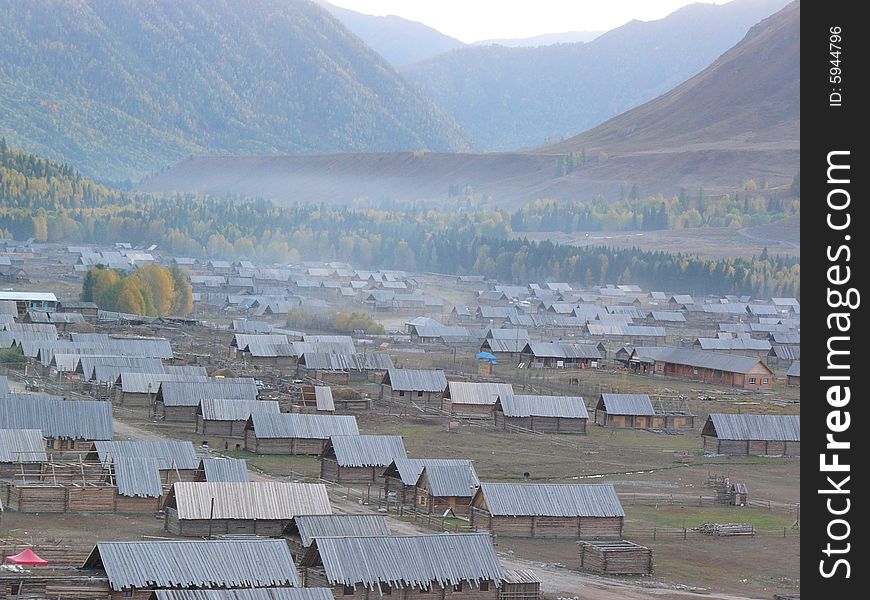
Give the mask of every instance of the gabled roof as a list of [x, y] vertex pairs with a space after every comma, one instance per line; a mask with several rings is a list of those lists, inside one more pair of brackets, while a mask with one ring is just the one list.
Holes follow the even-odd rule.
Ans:
[[495, 405], [497, 398], [513, 395], [513, 389], [511, 385], [506, 383], [478, 382], [470, 382], [450, 381], [445, 395], [453, 404]]
[[789, 377], [800, 377], [800, 360], [795, 360], [790, 366], [786, 374]]
[[335, 600], [331, 590], [327, 588], [260, 588], [256, 589], [199, 590], [157, 590], [153, 592], [155, 600]]
[[702, 368], [707, 368], [729, 372], [746, 374], [760, 363], [769, 372], [769, 368], [756, 358], [746, 356], [662, 346], [655, 347], [635, 347], [630, 360], [651, 363], [657, 361], [667, 362]]
[[40, 429], [44, 437], [93, 440], [111, 440], [113, 435], [112, 406], [108, 401], [64, 400], [56, 397], [31, 394], [9, 394], [0, 398], [0, 427], [8, 429]]
[[122, 371], [117, 378], [115, 383], [120, 385], [122, 392], [127, 393], [149, 393], [156, 394], [162, 382], [167, 381], [207, 381], [208, 378], [203, 369], [203, 373], [196, 375], [192, 375], [184, 372], [180, 373], [175, 372], [161, 373], [150, 373], [130, 372]]
[[425, 466], [438, 465], [444, 465], [463, 466], [473, 470], [473, 465], [471, 461], [467, 459], [441, 459], [419, 458], [396, 458], [385, 472], [398, 475], [404, 485], [415, 485], [417, 482]]
[[111, 589], [117, 591], [133, 587], [142, 589], [183, 587], [220, 588], [284, 586], [301, 586], [300, 581], [288, 547], [283, 539], [259, 539], [255, 540], [189, 540], [110, 542], [98, 542], [82, 567], [86, 570], [105, 569]]
[[325, 515], [297, 515], [288, 527], [288, 533], [297, 533], [301, 539], [302, 547], [308, 547], [317, 538], [327, 536], [386, 536], [391, 535], [386, 516], [375, 514], [327, 514]]
[[425, 464], [417, 483], [419, 486], [424, 479], [428, 481], [428, 487], [432, 496], [441, 497], [468, 497], [473, 496], [480, 484], [479, 480], [473, 467], [469, 464]]
[[204, 420], [227, 421], [246, 421], [255, 413], [259, 413], [275, 415], [281, 412], [277, 401], [273, 401], [222, 399], [202, 399], [197, 412]]
[[796, 415], [729, 414], [711, 413], [703, 430], [706, 435], [709, 431], [708, 426], [712, 424], [717, 438], [729, 440], [760, 440], [783, 441], [800, 441], [800, 416]]
[[527, 395], [511, 395], [504, 398], [499, 398], [496, 409], [500, 406], [506, 417], [527, 417], [531, 416], [573, 418], [587, 419], [588, 415], [583, 397], [559, 396]]
[[141, 457], [119, 456], [112, 459], [115, 476], [115, 481], [119, 495], [127, 497], [139, 497], [160, 498], [163, 494], [161, 478], [159, 473], [160, 469], [167, 469], [170, 465], [166, 460], [148, 457]]
[[95, 441], [95, 450], [101, 463], [113, 462], [120, 458], [133, 459], [157, 459], [161, 469], [179, 468], [183, 470], [196, 469], [199, 464], [192, 443], [187, 441], [164, 440], [166, 441]]
[[336, 435], [331, 438], [323, 452], [323, 456], [334, 455], [339, 466], [350, 467], [382, 466], [386, 467], [398, 458], [406, 458], [407, 454], [401, 437], [389, 435]]
[[329, 371], [365, 371], [372, 370], [376, 371], [387, 370], [395, 367], [389, 354], [380, 352], [349, 354], [306, 353], [298, 361], [309, 369]]
[[305, 554], [301, 562], [304, 566], [323, 565], [328, 585], [354, 585], [361, 584], [370, 589], [379, 589], [384, 585], [391, 587], [421, 587], [427, 590], [433, 581], [442, 588], [463, 582], [492, 581], [499, 587], [503, 571], [489, 534], [442, 534], [399, 536], [345, 537], [318, 537]]
[[19, 463], [47, 462], [47, 457], [42, 432], [37, 429], [15, 429], [0, 429], [0, 463]]
[[560, 341], [556, 342], [531, 342], [527, 343], [522, 352], [525, 354], [530, 354], [538, 358], [564, 358], [571, 359], [575, 358], [594, 359], [600, 359], [601, 355], [596, 343], [592, 342], [569, 342]]
[[601, 395], [600, 402], [603, 402], [603, 408], [608, 414], [625, 415], [637, 415], [648, 416], [656, 414], [648, 394], [621, 394], [605, 393]]
[[767, 351], [771, 350], [771, 344], [766, 340], [762, 340], [746, 337], [739, 337], [737, 338], [698, 338], [695, 344], [703, 350], [723, 350], [727, 351], [734, 350]]
[[335, 435], [354, 436], [359, 434], [356, 417], [351, 415], [325, 415], [292, 413], [264, 414], [253, 413], [249, 424], [253, 429], [258, 439], [280, 438], [327, 439]]
[[656, 321], [667, 322], [685, 322], [686, 320], [682, 312], [674, 311], [651, 311], [648, 316]]
[[485, 502], [487, 510], [494, 516], [547, 516], [620, 517], [624, 516], [624, 511], [612, 484], [545, 484], [523, 483], [482, 483], [479, 492]]
[[168, 494], [164, 506], [176, 508], [179, 519], [189, 520], [226, 519], [253, 520], [287, 520], [300, 514], [330, 514], [332, 510], [325, 485], [317, 483], [299, 483], [268, 481], [240, 482], [175, 482]]
[[406, 369], [389, 369], [384, 376], [383, 383], [390, 386], [393, 390], [408, 391], [443, 392], [447, 387], [448, 383], [444, 371], [440, 370]]
[[200, 466], [203, 471], [206, 482], [247, 482], [249, 480], [246, 462], [244, 459], [226, 458], [205, 458], [201, 460]]
[[202, 399], [217, 398], [255, 401], [257, 397], [257, 389], [253, 378], [210, 378], [203, 381], [166, 381], [161, 383], [157, 397], [166, 406], [197, 406]]

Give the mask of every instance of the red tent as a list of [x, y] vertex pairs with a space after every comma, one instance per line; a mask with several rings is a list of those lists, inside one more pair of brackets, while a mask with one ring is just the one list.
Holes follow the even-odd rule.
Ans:
[[5, 561], [10, 563], [22, 565], [37, 565], [41, 566], [48, 565], [48, 562], [37, 555], [30, 547], [16, 554], [8, 556], [6, 557]]

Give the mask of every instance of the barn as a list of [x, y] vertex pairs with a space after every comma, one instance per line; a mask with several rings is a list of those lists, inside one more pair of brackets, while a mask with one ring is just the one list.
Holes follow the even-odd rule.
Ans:
[[196, 432], [203, 435], [212, 435], [226, 437], [244, 437], [246, 424], [253, 413], [275, 415], [279, 413], [280, 409], [277, 401], [244, 400], [224, 399], [202, 399], [196, 411]]
[[754, 357], [697, 350], [661, 346], [657, 347], [635, 347], [629, 360], [630, 367], [637, 372], [657, 376], [671, 377], [693, 381], [698, 381], [747, 389], [769, 389], [773, 387], [774, 379], [772, 370], [760, 360]]
[[494, 407], [495, 426], [508, 432], [525, 430], [546, 433], [586, 434], [588, 414], [583, 397], [522, 395], [509, 395], [503, 399], [499, 397]]
[[156, 541], [114, 541], [98, 542], [80, 569], [83, 573], [107, 578], [107, 598], [138, 598], [142, 600], [151, 598], [151, 591], [159, 589], [220, 589], [301, 587], [301, 582], [286, 543], [276, 539], [255, 539], [251, 540], [178, 540]]
[[113, 435], [112, 406], [110, 402], [83, 400], [64, 400], [58, 397], [29, 394], [10, 394], [0, 397], [0, 429], [40, 429], [45, 440], [45, 447], [49, 452], [76, 451], [91, 451], [96, 440], [111, 440]]
[[800, 387], [800, 360], [795, 360], [790, 366], [786, 373], [787, 385], [792, 386]]
[[430, 513], [441, 514], [448, 512], [458, 515], [467, 515], [472, 498], [479, 487], [480, 483], [473, 467], [469, 464], [431, 464], [425, 465], [415, 485], [416, 491], [416, 509]]
[[381, 382], [381, 399], [386, 398], [394, 402], [415, 403], [426, 406], [440, 407], [441, 402], [448, 384], [445, 374], [442, 370], [389, 369], [385, 374]]
[[326, 536], [351, 536], [355, 537], [390, 536], [387, 518], [383, 515], [375, 514], [325, 514], [323, 515], [300, 515], [293, 518], [285, 529], [284, 534], [291, 552], [295, 559], [309, 547], [316, 538]]
[[511, 385], [506, 383], [476, 382], [470, 382], [450, 381], [440, 407], [446, 412], [468, 418], [492, 418], [493, 409], [497, 399], [513, 395], [513, 389]]
[[161, 383], [155, 399], [155, 407], [157, 415], [168, 421], [179, 421], [192, 423], [196, 421], [196, 412], [201, 400], [218, 398], [227, 400], [231, 399], [251, 401], [257, 401], [257, 389], [253, 378], [210, 378], [203, 381], [165, 381]]
[[299, 565], [307, 586], [329, 587], [337, 600], [349, 597], [364, 598], [396, 595], [406, 599], [430, 596], [433, 592], [439, 599], [449, 595], [451, 599], [470, 598], [477, 600], [498, 600], [503, 571], [489, 535], [473, 534], [446, 534], [352, 537], [317, 537], [302, 556]]
[[344, 416], [288, 413], [272, 414], [255, 413], [251, 415], [245, 427], [245, 450], [257, 454], [321, 455], [328, 439], [333, 436], [354, 436], [359, 434], [356, 416]]
[[456, 459], [404, 458], [394, 460], [383, 473], [385, 493], [387, 497], [394, 496], [397, 503], [414, 505], [417, 501], [416, 496], [416, 487], [425, 466], [449, 466], [460, 467], [474, 471], [472, 461], [465, 459]]
[[408, 458], [401, 436], [386, 435], [338, 435], [332, 437], [326, 444], [321, 455], [321, 479], [334, 482], [383, 483], [383, 471], [396, 459]]
[[518, 537], [617, 539], [622, 537], [624, 511], [612, 484], [596, 484], [482, 483], [471, 503], [470, 520], [471, 526], [480, 531], [487, 531], [495, 535]]
[[172, 534], [188, 537], [200, 537], [216, 535], [256, 535], [272, 537], [279, 537], [292, 518], [301, 514], [331, 514], [332, 510], [325, 485], [318, 484], [265, 481], [249, 482], [179, 482], [174, 484], [164, 500], [165, 529]]
[[766, 456], [771, 455], [800, 457], [800, 416], [794, 415], [729, 414], [711, 413], [702, 430], [703, 451], [718, 454]]

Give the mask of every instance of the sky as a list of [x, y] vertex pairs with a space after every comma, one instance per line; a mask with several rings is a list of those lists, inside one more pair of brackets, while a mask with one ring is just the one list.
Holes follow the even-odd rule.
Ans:
[[[466, 43], [495, 38], [525, 38], [547, 33], [557, 33], [569, 31], [606, 31], [617, 27], [633, 19], [653, 20], [662, 18], [684, 5], [691, 4], [693, 0], [329, 0], [332, 4], [370, 15], [396, 15], [425, 24]], [[697, 0], [707, 3], [724, 4], [728, 0]]]

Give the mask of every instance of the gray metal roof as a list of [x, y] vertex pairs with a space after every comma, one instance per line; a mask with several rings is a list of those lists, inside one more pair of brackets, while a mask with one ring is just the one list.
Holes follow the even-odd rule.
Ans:
[[520, 328], [494, 328], [492, 327], [487, 330], [486, 339], [513, 340], [524, 340], [528, 341], [530, 338], [528, 330]]
[[490, 513], [495, 516], [553, 516], [614, 517], [624, 516], [623, 508], [612, 484], [547, 484], [525, 483], [481, 483], [480, 492]]
[[800, 360], [795, 360], [790, 366], [786, 374], [787, 376], [794, 377], [800, 377]]
[[300, 360], [307, 368], [330, 371], [348, 371], [387, 370], [395, 367], [389, 354], [377, 352], [361, 354], [334, 354], [312, 353], [306, 352]]
[[[140, 356], [119, 356], [104, 354], [102, 355], [80, 355], [79, 360], [79, 369], [86, 380], [92, 380], [98, 375], [102, 378], [96, 381], [113, 383], [122, 371], [164, 373], [163, 365], [160, 359]], [[102, 367], [98, 373], [96, 372], [98, 367]]]
[[527, 417], [531, 416], [575, 418], [587, 419], [588, 415], [583, 397], [569, 396], [519, 395], [512, 395], [500, 400], [500, 406], [506, 417]]
[[349, 436], [358, 436], [359, 432], [356, 417], [352, 415], [327, 415], [290, 413], [270, 414], [261, 414], [255, 413], [250, 416], [257, 439], [281, 438], [326, 439], [336, 435]]
[[157, 590], [152, 593], [157, 600], [335, 600], [330, 588], [270, 588], [248, 589], [210, 590]]
[[644, 319], [644, 313], [634, 306], [615, 305], [607, 306], [607, 313], [614, 315], [618, 314], [630, 316], [631, 318], [640, 319]]
[[791, 333], [775, 332], [771, 334], [771, 339], [774, 344], [785, 344], [800, 345], [800, 333]]
[[264, 334], [271, 333], [273, 327], [270, 323], [262, 321], [237, 319], [233, 319], [232, 325], [233, 330], [239, 333], [252, 334]]
[[166, 381], [161, 383], [158, 393], [157, 399], [162, 401], [165, 406], [197, 406], [202, 399], [214, 398], [248, 400], [253, 401], [257, 399], [257, 388], [252, 378], [211, 378], [204, 381]]
[[201, 467], [204, 473], [205, 480], [209, 482], [247, 482], [249, 479], [246, 461], [244, 459], [224, 458], [205, 458], [201, 460]]
[[481, 350], [487, 349], [494, 353], [521, 353], [529, 340], [521, 338], [517, 340], [501, 339], [484, 339], [481, 346]]
[[244, 333], [236, 333], [231, 345], [241, 350], [246, 348], [250, 344], [282, 344], [286, 345], [290, 343], [288, 336], [281, 334], [266, 333], [262, 334]]
[[37, 429], [16, 429], [0, 429], [0, 463], [16, 463], [47, 462], [47, 457], [42, 432]]
[[336, 435], [331, 437], [330, 442], [324, 454], [328, 452], [330, 445], [338, 464], [346, 467], [387, 466], [398, 458], [407, 458], [407, 453], [401, 437], [390, 435]]
[[457, 404], [494, 405], [497, 398], [513, 395], [513, 389], [511, 385], [506, 383], [474, 382], [469, 382], [449, 381], [446, 396], [450, 398], [451, 402]]
[[283, 539], [259, 539], [255, 540], [189, 540], [110, 542], [98, 542], [83, 566], [82, 569], [105, 569], [111, 589], [117, 591], [133, 587], [142, 589], [184, 587], [217, 588], [286, 586], [301, 586], [300, 581], [288, 547]]
[[[167, 381], [207, 381], [209, 377], [204, 373], [194, 375], [183, 372], [147, 373], [122, 371], [116, 380], [116, 384], [120, 383], [121, 390], [125, 393], [149, 393], [156, 394], [162, 382]], [[169, 367], [164, 367], [164, 369], [169, 369]]]
[[297, 530], [304, 548], [311, 545], [315, 538], [327, 536], [385, 536], [390, 535], [387, 518], [383, 515], [373, 514], [345, 514], [329, 515], [298, 515], [289, 528]]
[[159, 460], [161, 469], [177, 468], [186, 470], [191, 469], [196, 469], [199, 464], [192, 443], [188, 441], [164, 440], [166, 441], [95, 441], [95, 450], [100, 461], [105, 464], [119, 458], [139, 459], [144, 458], [150, 458]]
[[112, 460], [115, 476], [115, 481], [119, 495], [130, 497], [141, 497], [160, 498], [163, 494], [162, 485], [159, 470], [168, 468], [168, 463], [161, 459], [146, 457], [137, 457], [119, 456]]
[[762, 340], [746, 337], [739, 337], [737, 338], [698, 338], [696, 344], [703, 350], [738, 350], [769, 351], [772, 345], [766, 340]]
[[557, 341], [559, 342], [529, 342], [523, 350], [523, 353], [529, 353], [539, 358], [556, 358], [571, 359], [575, 358], [592, 359], [600, 359], [601, 355], [595, 343], [569, 342]]
[[112, 406], [110, 402], [77, 400], [64, 400], [56, 397], [31, 394], [9, 394], [0, 398], [0, 428], [40, 429], [45, 437], [93, 440], [111, 440], [113, 435]]
[[352, 585], [361, 584], [371, 589], [379, 589], [382, 584], [398, 588], [410, 586], [428, 588], [434, 582], [443, 587], [463, 582], [494, 581], [496, 586], [500, 586], [503, 572], [489, 534], [438, 534], [434, 535], [359, 537], [318, 537], [303, 559], [303, 564], [316, 564], [315, 551], [323, 565], [329, 585]]
[[638, 337], [666, 337], [666, 332], [663, 327], [647, 326], [613, 323], [594, 323], [590, 322], [587, 326], [590, 335], [597, 336], [615, 336]]
[[774, 356], [780, 359], [789, 360], [800, 360], [800, 355], [801, 351], [800, 346], [786, 345], [772, 345], [771, 351], [769, 352], [769, 356]]
[[394, 390], [409, 391], [442, 392], [447, 388], [447, 380], [444, 371], [440, 370], [404, 369], [389, 369], [384, 377], [383, 382], [388, 385]]
[[352, 354], [355, 350], [351, 351], [346, 343], [294, 341], [290, 344], [293, 351], [293, 355], [300, 356], [313, 353], [322, 354]]
[[715, 428], [718, 439], [737, 440], [800, 441], [800, 415], [728, 414], [711, 413], [708, 418]]
[[747, 315], [747, 304], [741, 303], [713, 303], [702, 305], [703, 312], [707, 313], [720, 314], [743, 315]]
[[228, 399], [202, 399], [197, 412], [204, 420], [227, 421], [246, 421], [253, 413], [276, 414], [281, 411], [277, 401], [244, 400]]
[[631, 359], [646, 362], [662, 361], [691, 366], [745, 374], [761, 362], [757, 358], [745, 356], [662, 346], [655, 347], [635, 347]]
[[600, 395], [604, 405], [604, 409], [608, 414], [625, 415], [642, 415], [647, 416], [656, 414], [649, 396], [645, 394], [623, 394], [605, 393]]
[[10, 393], [10, 388], [8, 384], [8, 378], [5, 376], [0, 376], [0, 396], [5, 395]]
[[425, 465], [419, 479], [425, 477], [428, 481], [431, 494], [437, 497], [448, 497], [452, 496], [465, 497], [473, 496], [480, 484], [479, 480], [473, 467], [469, 464], [435, 464]]
[[219, 519], [269, 520], [289, 519], [300, 514], [331, 514], [332, 510], [325, 485], [317, 483], [300, 483], [269, 481], [248, 481], [244, 482], [175, 482], [167, 496], [165, 506], [177, 508], [178, 519], [192, 520]]
[[656, 321], [669, 322], [685, 322], [686, 320], [683, 313], [675, 311], [653, 311], [648, 315]]
[[467, 459], [446, 459], [396, 458], [393, 463], [398, 474], [404, 485], [415, 485], [419, 479], [424, 467], [435, 465], [444, 465], [463, 466], [469, 469], [474, 470], [472, 462]]

